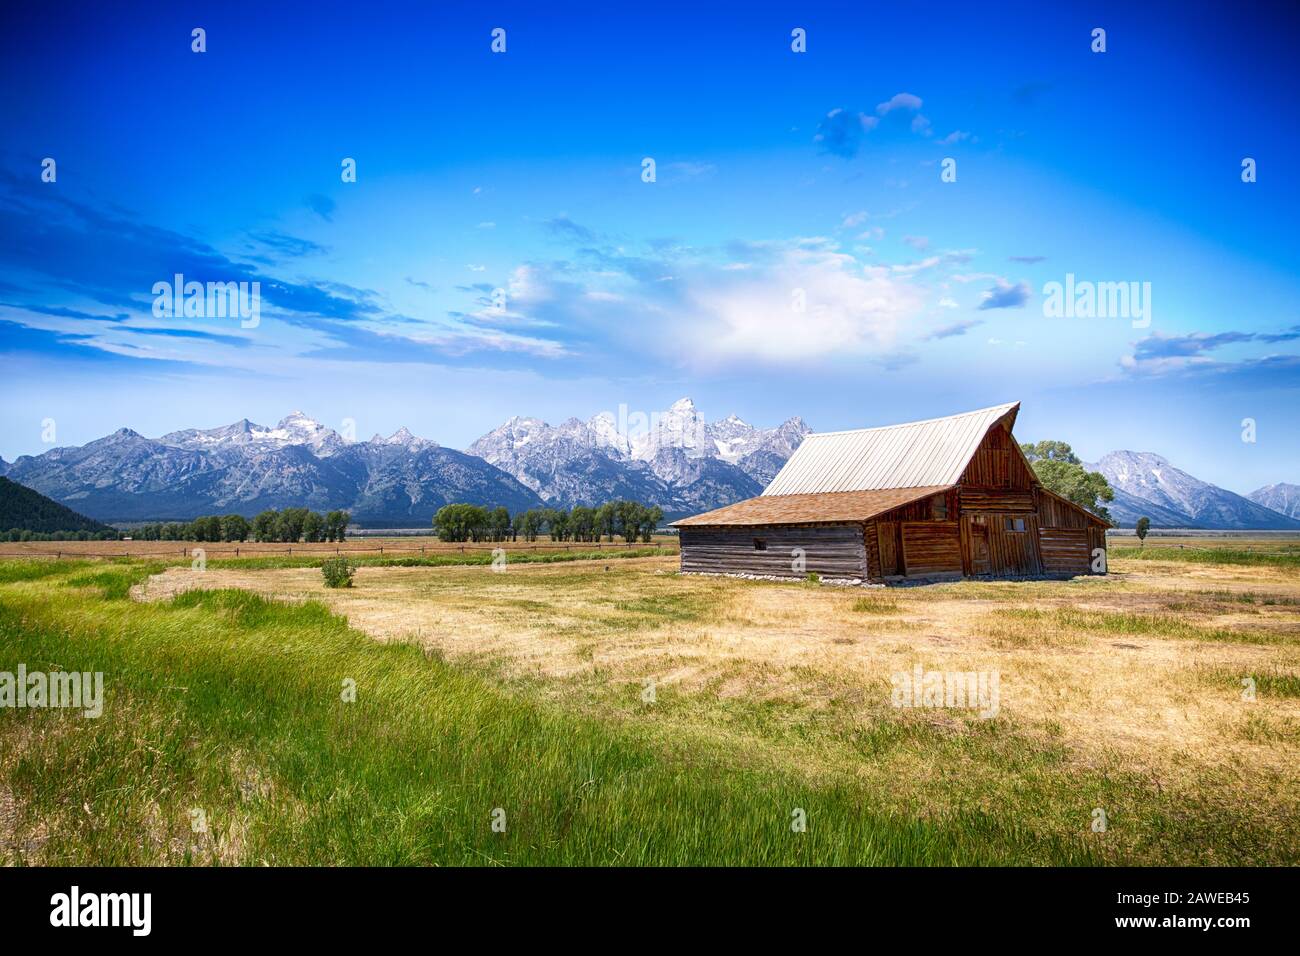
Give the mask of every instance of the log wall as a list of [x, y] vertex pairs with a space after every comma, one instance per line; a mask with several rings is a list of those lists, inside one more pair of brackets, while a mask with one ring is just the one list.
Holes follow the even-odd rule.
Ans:
[[[730, 528], [684, 527], [680, 530], [681, 570], [689, 572], [742, 573], [801, 578], [810, 572], [832, 578], [865, 578], [867, 570], [863, 524], [846, 524], [829, 526], [756, 526], [742, 529]], [[802, 572], [794, 569], [796, 547], [804, 550], [804, 566]], [[755, 547], [755, 540], [766, 546], [761, 550]]]

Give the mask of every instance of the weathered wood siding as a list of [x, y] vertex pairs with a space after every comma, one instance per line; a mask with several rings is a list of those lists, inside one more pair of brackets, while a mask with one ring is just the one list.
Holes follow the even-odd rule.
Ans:
[[967, 575], [991, 575], [991, 560], [989, 542], [988, 527], [984, 520], [977, 520], [975, 515], [964, 514], [961, 518], [961, 538], [963, 571]]
[[[1039, 532], [1037, 516], [1033, 514], [1026, 515], [1012, 514], [990, 514], [988, 518], [988, 527], [991, 573], [996, 576], [1025, 576], [1042, 574], [1042, 566], [1039, 548]], [[1025, 531], [1021, 532], [1006, 530], [1006, 518], [1024, 520]]]
[[902, 523], [902, 532], [904, 563], [908, 576], [924, 576], [953, 573], [960, 575], [963, 569], [961, 555], [959, 521], [923, 521]]
[[1047, 528], [1068, 528], [1085, 529], [1097, 523], [1085, 510], [1047, 494], [1039, 494], [1037, 508], [1041, 526]]
[[1035, 511], [1034, 495], [1031, 491], [1004, 489], [963, 488], [960, 493], [961, 511], [966, 512], [1004, 512], [1026, 513]]
[[989, 431], [965, 470], [958, 484], [972, 488], [991, 489], [1018, 489], [1027, 491], [1033, 488], [1036, 479], [1009, 431], [1004, 426], [1000, 425]]
[[903, 574], [903, 570], [900, 558], [901, 554], [900, 522], [890, 520], [877, 522], [877, 539], [880, 557], [880, 575], [887, 577]]
[[864, 533], [864, 539], [866, 551], [868, 577], [873, 580], [878, 580], [882, 575], [878, 524], [877, 520], [867, 522]]
[[[829, 526], [817, 526], [729, 528], [683, 527], [680, 532], [681, 569], [688, 572], [743, 573], [799, 578], [811, 573], [833, 578], [864, 578], [866, 574], [866, 550], [862, 523]], [[802, 571], [794, 570], [796, 548], [804, 551], [804, 567]], [[761, 550], [755, 547], [756, 539], [766, 546]]]
[[1039, 537], [1044, 570], [1051, 573], [1089, 573], [1091, 568], [1091, 550], [1088, 528], [1040, 528]]
[[1096, 518], [1080, 507], [1040, 490], [1037, 495], [1036, 509], [1040, 524], [1039, 538], [1045, 571], [1052, 573], [1086, 574], [1097, 573], [1093, 569], [1093, 554], [1096, 549], [1106, 550], [1105, 529]]

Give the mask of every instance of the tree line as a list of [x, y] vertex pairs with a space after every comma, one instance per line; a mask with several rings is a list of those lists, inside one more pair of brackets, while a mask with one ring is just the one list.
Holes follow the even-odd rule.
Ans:
[[555, 541], [598, 542], [603, 538], [611, 543], [617, 535], [629, 543], [638, 540], [648, 544], [664, 513], [658, 506], [648, 507], [634, 501], [621, 500], [603, 504], [598, 507], [575, 506], [571, 509], [534, 508], [511, 515], [505, 507], [488, 508], [469, 504], [450, 504], [441, 508], [433, 518], [433, 527], [440, 540], [447, 542], [496, 542], [524, 540], [531, 543], [544, 533]]
[[219, 542], [245, 542], [251, 537], [256, 542], [307, 543], [342, 541], [351, 517], [349, 511], [333, 510], [323, 514], [304, 508], [286, 508], [281, 510], [267, 509], [255, 516], [251, 522], [242, 515], [237, 514], [201, 516], [189, 522], [156, 523], [143, 526], [133, 531], [133, 537], [140, 540]]
[[115, 540], [119, 539], [119, 532], [112, 530], [92, 532], [86, 530], [45, 532], [35, 531], [24, 529], [13, 528], [6, 532], [0, 533], [0, 540], [9, 542], [50, 541], [86, 541], [93, 540], [100, 541]]

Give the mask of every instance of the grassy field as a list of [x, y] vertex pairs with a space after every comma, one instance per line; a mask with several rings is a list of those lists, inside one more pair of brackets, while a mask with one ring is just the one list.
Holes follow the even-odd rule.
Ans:
[[[966, 582], [913, 588], [857, 589], [678, 575], [674, 556], [545, 561], [514, 556], [503, 574], [486, 567], [364, 562], [350, 590], [326, 591], [312, 559], [268, 557], [191, 566], [144, 559], [0, 561], [0, 669], [103, 671], [107, 700], [98, 720], [67, 711], [0, 708], [0, 857], [9, 863], [438, 864], [1292, 864], [1300, 862], [1300, 575], [1294, 564], [1198, 560], [1154, 557], [1150, 538], [1141, 557], [1116, 548], [1110, 576], [1062, 582]], [[998, 673], [1001, 705], [989, 720], [970, 709], [893, 707], [890, 678], [914, 669]], [[1243, 700], [1243, 678], [1254, 681], [1255, 699]], [[355, 681], [356, 701], [342, 700], [347, 681]]]
[[510, 553], [568, 553], [597, 550], [622, 551], [649, 547], [675, 552], [678, 545], [677, 535], [653, 535], [650, 544], [625, 542], [621, 539], [602, 543], [556, 542], [543, 534], [534, 542], [515, 541], [456, 544], [442, 541], [432, 536], [379, 536], [353, 537], [337, 543], [225, 542], [160, 541], [80, 541], [0, 542], [0, 559], [18, 557], [129, 557], [179, 561], [188, 561], [199, 548], [209, 557], [224, 560], [274, 556], [317, 557], [321, 559], [340, 553], [356, 557], [487, 554], [500, 547]]

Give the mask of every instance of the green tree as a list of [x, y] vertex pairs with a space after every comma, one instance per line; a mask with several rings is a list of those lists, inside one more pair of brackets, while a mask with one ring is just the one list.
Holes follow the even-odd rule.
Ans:
[[1139, 539], [1143, 547], [1144, 541], [1149, 531], [1151, 522], [1149, 517], [1143, 516], [1137, 520], [1135, 530], [1136, 535]]
[[615, 530], [628, 543], [635, 541], [639, 535], [644, 518], [645, 508], [636, 501], [622, 500], [614, 503], [612, 507]]
[[252, 523], [252, 532], [255, 542], [270, 542], [275, 540], [277, 513], [274, 509], [266, 509], [256, 515]]
[[529, 509], [522, 515], [521, 531], [526, 541], [531, 542], [535, 541], [544, 522], [542, 509]]
[[659, 506], [654, 506], [649, 508], [643, 509], [642, 515], [641, 534], [641, 539], [643, 543], [650, 543], [655, 530], [663, 518], [663, 511]]
[[[1078, 461], [1071, 462], [1062, 458], [1039, 457], [1031, 462], [1033, 470], [1044, 487], [1109, 522], [1111, 516], [1102, 503], [1112, 501], [1115, 495], [1101, 472], [1088, 472]], [[1064, 447], [1068, 454], [1069, 446], [1056, 442]]]
[[571, 535], [574, 541], [583, 542], [591, 542], [595, 525], [594, 521], [595, 515], [593, 509], [585, 506], [575, 506], [572, 510], [569, 517], [569, 527]]
[[324, 517], [323, 540], [328, 541], [343, 542], [347, 527], [351, 519], [350, 512], [335, 509], [328, 512]]
[[221, 519], [221, 538], [227, 542], [242, 542], [246, 540], [250, 532], [250, 523], [240, 514], [228, 514]]
[[450, 542], [481, 541], [488, 535], [491, 526], [487, 511], [481, 507], [460, 502], [442, 506], [433, 518], [433, 526], [440, 540]]
[[203, 540], [210, 542], [219, 542], [223, 539], [222, 532], [222, 520], [220, 516], [214, 515], [201, 517], [198, 521], [202, 528]]
[[1034, 443], [1022, 443], [1021, 448], [1031, 463], [1039, 460], [1060, 461], [1070, 464], [1081, 464], [1080, 459], [1073, 452], [1071, 446], [1067, 443], [1054, 440], [1045, 440]]
[[296, 543], [301, 540], [306, 519], [309, 512], [307, 508], [287, 508], [278, 513], [275, 525], [275, 536], [278, 541], [289, 543]]
[[322, 541], [324, 532], [324, 518], [318, 513], [310, 510], [304, 518], [303, 527], [303, 540], [309, 543], [316, 543]]
[[511, 524], [511, 518], [507, 509], [503, 506], [498, 506], [490, 513], [490, 526], [491, 540], [498, 542], [505, 541], [510, 532]]
[[615, 517], [612, 503], [604, 503], [595, 509], [593, 520], [593, 529], [594, 533], [593, 540], [599, 541], [602, 535], [608, 536], [608, 541], [613, 542]]

